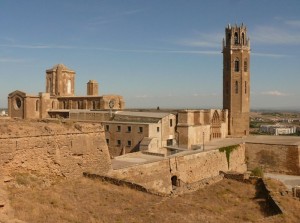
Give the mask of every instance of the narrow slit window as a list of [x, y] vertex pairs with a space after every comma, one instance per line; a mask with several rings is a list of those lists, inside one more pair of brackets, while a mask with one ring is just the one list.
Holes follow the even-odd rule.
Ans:
[[235, 93], [238, 94], [238, 81], [236, 81], [235, 84]]

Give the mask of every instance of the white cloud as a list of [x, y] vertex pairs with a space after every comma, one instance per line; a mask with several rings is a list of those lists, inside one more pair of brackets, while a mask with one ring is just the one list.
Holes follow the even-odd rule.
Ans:
[[278, 58], [289, 57], [287, 55], [281, 54], [276, 54], [262, 53], [251, 53], [251, 55], [255, 56], [266, 57]]
[[281, 92], [277, 90], [272, 90], [274, 91], [268, 91], [260, 93], [263, 95], [276, 96], [288, 96], [289, 94]]
[[187, 38], [176, 41], [177, 44], [185, 46], [196, 47], [201, 47], [216, 48], [220, 48], [221, 46], [222, 40], [224, 36], [220, 33], [213, 33], [209, 34], [198, 34], [198, 36], [193, 38]]
[[153, 96], [145, 95], [136, 95], [135, 98], [151, 98]]
[[0, 58], [0, 63], [21, 63], [27, 61], [29, 60], [21, 59], [7, 58]]
[[156, 49], [121, 49], [113, 48], [93, 47], [82, 47], [62, 45], [57, 45], [37, 44], [24, 44], [26, 45], [18, 44], [0, 44], [0, 47], [16, 48], [29, 49], [68, 49], [73, 50], [71, 49], [84, 50], [95, 50], [113, 52], [117, 52], [138, 53], [157, 53], [178, 54], [195, 54], [216, 55], [220, 55], [220, 51], [206, 50], [185, 50], [165, 49], [158, 50]]
[[120, 20], [124, 17], [136, 14], [141, 12], [144, 11], [140, 9], [136, 9], [134, 10], [130, 10], [119, 12], [112, 14], [114, 13], [108, 14], [110, 15], [101, 16], [94, 18], [89, 22], [88, 26], [91, 28], [91, 27], [103, 24], [105, 24], [119, 20]]
[[292, 45], [300, 45], [300, 32], [289, 29], [286, 29], [269, 26], [258, 26], [252, 31], [251, 40], [252, 42], [268, 44], [273, 44]]
[[29, 44], [25, 45], [21, 44], [0, 44], [0, 47], [18, 48], [29, 49], [75, 49], [76, 47], [60, 45], [54, 45], [38, 44]]
[[290, 26], [296, 28], [300, 28], [300, 20], [286, 20], [285, 23]]

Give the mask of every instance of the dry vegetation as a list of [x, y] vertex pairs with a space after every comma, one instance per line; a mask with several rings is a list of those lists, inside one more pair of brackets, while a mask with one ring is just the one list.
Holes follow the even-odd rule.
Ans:
[[[8, 190], [10, 194], [11, 204], [15, 211], [15, 217], [28, 222], [96, 222], [255, 222], [259, 221], [264, 222], [294, 222], [300, 216], [300, 202], [287, 196], [283, 197], [282, 206], [296, 205], [288, 215], [283, 215], [270, 218], [264, 219], [268, 214], [265, 208], [265, 200], [257, 197], [257, 192], [254, 185], [241, 183], [236, 181], [229, 180], [225, 180], [212, 186], [202, 189], [192, 193], [172, 198], [166, 197], [160, 197], [140, 192], [124, 187], [120, 187], [103, 182], [82, 178], [74, 180], [67, 180], [59, 178], [46, 179], [35, 174], [21, 173], [13, 173], [14, 179], [8, 185]], [[274, 188], [278, 188], [277, 184], [273, 185]]]

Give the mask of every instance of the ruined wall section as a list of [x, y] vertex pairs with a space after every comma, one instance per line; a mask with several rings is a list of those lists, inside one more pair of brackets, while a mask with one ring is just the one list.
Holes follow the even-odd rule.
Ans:
[[174, 175], [183, 184], [192, 184], [207, 179], [219, 176], [220, 171], [229, 171], [229, 170], [241, 172], [245, 172], [247, 169], [245, 162], [245, 146], [244, 143], [230, 153], [229, 168], [225, 152], [220, 152], [218, 149], [216, 150], [185, 155], [179, 155], [164, 159], [163, 160], [146, 164], [134, 166], [117, 170], [110, 171], [110, 176], [116, 178], [126, 180], [140, 185], [152, 191], [161, 193], [170, 194], [172, 191], [172, 183], [171, 179]]
[[83, 172], [87, 171], [99, 174], [106, 174], [111, 168], [111, 163], [109, 154], [105, 139], [103, 130], [96, 132], [66, 133], [32, 136], [24, 136], [0, 138], [0, 164], [2, 169], [11, 172], [19, 169], [24, 169], [30, 171], [36, 171], [41, 174], [50, 175], [54, 175], [72, 177], [82, 176]]
[[249, 171], [257, 167], [261, 167], [264, 172], [275, 173], [287, 174], [292, 175], [300, 175], [300, 149], [298, 145], [281, 145], [257, 143], [246, 143], [246, 157]]

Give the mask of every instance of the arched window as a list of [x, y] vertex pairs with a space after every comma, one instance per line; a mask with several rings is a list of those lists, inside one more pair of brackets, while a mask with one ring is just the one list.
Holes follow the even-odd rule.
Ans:
[[240, 67], [239, 63], [239, 59], [237, 58], [236, 57], [235, 62], [234, 71], [237, 72], [239, 72], [239, 65]]
[[230, 45], [231, 41], [231, 33], [228, 33], [228, 38], [227, 36], [228, 40], [227, 38], [227, 43], [229, 43]]
[[238, 43], [238, 34], [239, 33], [235, 32], [234, 37], [234, 44], [237, 45]]
[[70, 78], [67, 82], [67, 94], [71, 94], [71, 81]]
[[244, 72], [247, 72], [247, 67], [248, 67], [247, 63], [247, 59], [245, 59], [244, 64]]
[[36, 103], [36, 111], [39, 111], [39, 100], [37, 100]]
[[244, 33], [242, 33], [242, 45], [245, 45], [245, 40]]
[[236, 81], [235, 84], [235, 93], [238, 94], [238, 81]]

